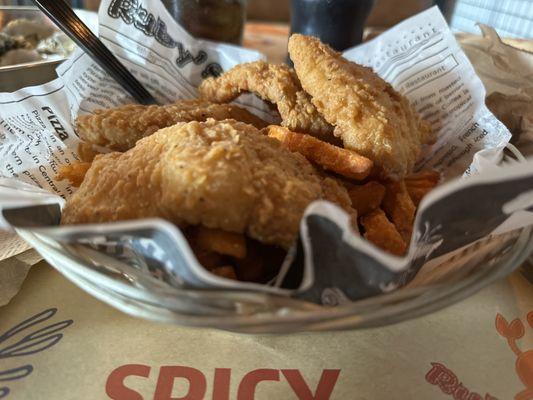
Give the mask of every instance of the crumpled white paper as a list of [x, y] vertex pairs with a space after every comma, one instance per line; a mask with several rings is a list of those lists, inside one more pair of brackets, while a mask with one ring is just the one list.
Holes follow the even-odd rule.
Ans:
[[519, 49], [503, 42], [498, 36], [494, 29], [485, 25], [479, 25], [483, 36], [460, 36], [461, 46], [475, 67], [476, 72], [482, 81], [487, 91], [487, 106], [510, 130], [513, 134], [512, 143], [526, 156], [533, 156], [533, 53]]

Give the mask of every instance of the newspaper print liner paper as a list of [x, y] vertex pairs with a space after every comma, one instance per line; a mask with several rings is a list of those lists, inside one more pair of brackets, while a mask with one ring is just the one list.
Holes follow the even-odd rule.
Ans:
[[[319, 302], [324, 288], [337, 288], [352, 300], [398, 287], [426, 261], [472, 242], [490, 233], [509, 216], [502, 211], [502, 205], [523, 195], [533, 184], [532, 168], [526, 165], [495, 175], [459, 181], [438, 189], [421, 205], [409, 253], [404, 259], [388, 256], [360, 238], [349, 228], [346, 214], [330, 203], [316, 202], [309, 207], [302, 222], [299, 255], [305, 259], [302, 270], [291, 266], [294, 250], [290, 254], [277, 279], [267, 285], [229, 281], [209, 274], [199, 265], [179, 230], [163, 220], [148, 220], [83, 226], [49, 227], [59, 223], [61, 202], [75, 190], [66, 183], [54, 180], [58, 165], [75, 161], [78, 139], [73, 127], [73, 119], [79, 114], [91, 112], [97, 108], [118, 106], [132, 100], [84, 54], [79, 51], [58, 68], [58, 79], [42, 86], [23, 89], [13, 94], [0, 94], [0, 153], [6, 162], [0, 165], [0, 205], [3, 209], [1, 224], [18, 228], [21, 235], [30, 230], [51, 243], [83, 244], [85, 249], [98, 250], [84, 253], [96, 267], [111, 269], [109, 261], [116, 260], [114, 272], [124, 273], [141, 278], [145, 275], [157, 278], [172, 286], [248, 289], [285, 294], [297, 293], [311, 301]], [[499, 153], [510, 137], [509, 131], [484, 107], [484, 89], [436, 7], [407, 20], [372, 41], [345, 53], [346, 57], [372, 66], [410, 99], [438, 132], [438, 143], [426, 154], [420, 165], [440, 169], [449, 179], [472, 171], [468, 169], [476, 152], [488, 150]], [[194, 97], [197, 85], [202, 78], [228, 69], [237, 64], [262, 58], [259, 53], [232, 46], [194, 39], [175, 23], [160, 2], [141, 3], [115, 0], [101, 2], [99, 17], [100, 38], [161, 102]], [[471, 205], [463, 200], [481, 193], [486, 198], [499, 191], [504, 195], [488, 207], [476, 207], [476, 218], [471, 218]], [[270, 118], [264, 106], [250, 95], [238, 101], [263, 118]], [[530, 224], [532, 219], [521, 218], [511, 229]], [[41, 195], [35, 185], [45, 188]], [[502, 182], [509, 182], [502, 191]], [[57, 204], [50, 197], [54, 192]]]

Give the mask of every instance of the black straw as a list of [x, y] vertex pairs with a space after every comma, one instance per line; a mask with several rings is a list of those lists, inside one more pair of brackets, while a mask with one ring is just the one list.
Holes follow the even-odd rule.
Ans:
[[131, 95], [142, 105], [157, 104], [156, 100], [95, 35], [90, 30], [78, 17], [67, 3], [63, 1], [51, 0], [33, 0], [36, 5], [66, 34], [96, 62], [102, 68], [108, 73]]

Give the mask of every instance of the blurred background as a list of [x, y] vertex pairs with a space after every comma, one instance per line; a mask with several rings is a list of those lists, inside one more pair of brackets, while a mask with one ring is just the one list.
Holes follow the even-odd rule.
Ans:
[[[483, 22], [496, 28], [501, 36], [510, 37], [533, 38], [533, 0], [410, 0], [376, 0], [374, 7], [367, 22], [367, 26], [378, 27], [388, 27], [435, 4], [439, 4], [444, 11], [448, 13], [449, 21], [453, 29], [466, 32], [479, 33], [474, 23]], [[288, 23], [290, 18], [289, 11], [290, 0], [247, 0], [247, 16], [249, 20]], [[71, 0], [70, 3], [75, 7], [96, 10], [99, 4], [99, 0]], [[32, 5], [31, 0], [0, 0], [0, 5]]]
[[[384, 27], [391, 26], [409, 16], [417, 13], [426, 8], [431, 4], [431, 0], [403, 0], [400, 2], [397, 0], [377, 0], [372, 13], [369, 19], [369, 25]], [[289, 22], [290, 17], [289, 12], [289, 6], [290, 0], [247, 0], [247, 15], [250, 20], [277, 22]], [[97, 10], [100, 0], [71, 0], [70, 2], [74, 7], [92, 10]], [[0, 5], [33, 5], [32, 0], [0, 0]]]

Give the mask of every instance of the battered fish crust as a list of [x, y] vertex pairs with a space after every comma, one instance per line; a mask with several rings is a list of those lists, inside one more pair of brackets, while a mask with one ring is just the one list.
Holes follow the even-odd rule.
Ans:
[[228, 232], [243, 233], [264, 243], [288, 248], [298, 233], [299, 223], [305, 209], [312, 201], [323, 198], [334, 199], [347, 209], [351, 203], [346, 189], [332, 179], [324, 179], [304, 157], [283, 148], [278, 141], [262, 134], [253, 126], [232, 120], [220, 121], [209, 119], [205, 122], [189, 122], [162, 129], [150, 136], [140, 140], [135, 147], [124, 153], [116, 152], [97, 156], [77, 192], [68, 200], [63, 213], [62, 224], [94, 223], [152, 217], [162, 217], [181, 227], [200, 224], [209, 228], [218, 228]]
[[369, 68], [351, 62], [343, 58], [341, 54], [335, 51], [315, 38], [294, 33], [290, 38], [288, 47], [296, 72], [305, 91], [311, 95], [313, 103], [326, 120], [335, 126], [335, 135], [341, 137], [346, 148], [354, 150], [371, 159], [390, 176], [401, 177], [411, 171], [420, 153], [422, 144], [431, 141], [431, 132], [428, 124], [422, 120], [406, 98], [397, 92]]
[[200, 97], [217, 102], [229, 102], [235, 99], [243, 92], [252, 92], [263, 99], [276, 105], [282, 119], [282, 125], [292, 130], [311, 134], [325, 140], [332, 139], [333, 127], [324, 120], [310, 100], [308, 94], [304, 92], [294, 71], [285, 65], [270, 64], [263, 61], [258, 61], [237, 65], [217, 78], [209, 78], [203, 81], [199, 88]]
[[253, 125], [259, 128], [265, 127], [266, 123], [258, 117], [238, 106], [229, 104], [218, 104], [198, 99], [193, 100], [181, 100], [171, 104], [161, 106], [155, 105], [146, 106], [135, 104], [126, 105], [118, 108], [96, 110], [94, 114], [81, 116], [76, 119], [77, 131], [81, 139], [86, 142], [118, 151], [125, 151], [133, 147], [138, 140], [152, 134], [158, 130], [180, 122], [199, 121], [204, 121], [209, 117], [217, 120], [232, 119], [239, 120]]

